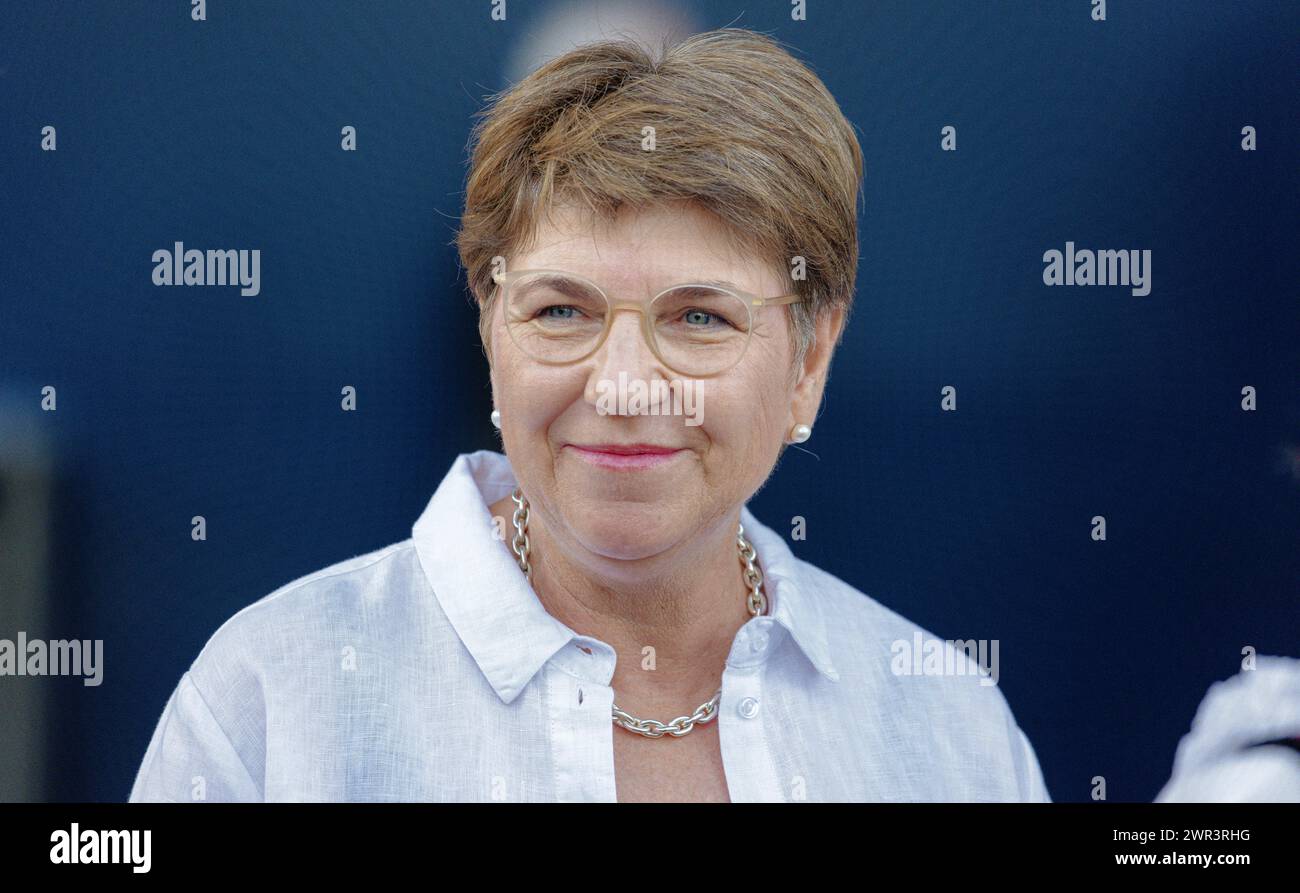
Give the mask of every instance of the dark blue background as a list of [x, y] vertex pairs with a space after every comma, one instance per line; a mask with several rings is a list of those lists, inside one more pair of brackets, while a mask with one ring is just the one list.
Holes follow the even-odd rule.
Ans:
[[[857, 301], [808, 453], [791, 450], [750, 507], [778, 530], [802, 514], [810, 535], [795, 551], [944, 638], [999, 638], [1002, 688], [1037, 752], [1054, 800], [1088, 800], [1092, 776], [1106, 776], [1110, 800], [1150, 800], [1169, 776], [1175, 748], [1208, 684], [1236, 672], [1244, 645], [1266, 653], [1299, 654], [1300, 488], [1279, 457], [1300, 440], [1295, 68], [1300, 5], [1289, 2], [1110, 2], [1107, 22], [1092, 22], [1088, 2], [812, 2], [809, 22], [791, 22], [786, 2], [685, 4], [706, 28], [732, 25], [766, 31], [800, 50], [858, 129], [867, 165]], [[51, 568], [56, 617], [38, 636], [105, 639], [105, 684], [53, 679], [50, 799], [124, 800], [166, 698], [210, 634], [232, 613], [299, 575], [404, 538], [457, 453], [495, 446], [485, 365], [452, 239], [460, 207], [471, 114], [505, 82], [501, 62], [546, 4], [513, 0], [507, 23], [491, 22], [488, 3], [210, 3], [207, 23], [190, 22], [188, 3], [5, 4], [0, 12], [0, 385], [57, 444], [58, 501]], [[193, 248], [261, 248], [263, 292], [153, 287], [151, 253], [178, 240]], [[1041, 255], [1070, 239], [1082, 248], [1151, 248], [1154, 289], [1044, 287]], [[37, 411], [42, 385], [58, 386], [58, 412]], [[342, 385], [357, 386], [359, 412], [339, 411]], [[42, 125], [58, 127], [58, 152], [38, 150]], [[940, 127], [958, 127], [958, 152], [939, 151]], [[359, 152], [339, 151], [343, 124], [357, 126]], [[958, 387], [958, 412], [938, 411], [942, 386]], [[1258, 388], [1259, 412], [1240, 411], [1242, 386]], [[1258, 128], [1259, 151], [1240, 150], [1242, 125]], [[192, 515], [207, 516], [208, 541], [190, 541]], [[1106, 515], [1109, 541], [1092, 542], [1089, 520]]]

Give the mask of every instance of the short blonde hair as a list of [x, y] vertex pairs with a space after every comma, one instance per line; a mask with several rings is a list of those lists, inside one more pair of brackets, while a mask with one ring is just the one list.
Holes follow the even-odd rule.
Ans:
[[[491, 100], [471, 133], [472, 156], [457, 246], [480, 317], [480, 333], [487, 352], [494, 291], [492, 259], [520, 250], [534, 239], [542, 213], [556, 202], [575, 202], [610, 222], [623, 207], [685, 199], [719, 217], [733, 234], [733, 244], [753, 250], [785, 278], [796, 255], [805, 259], [805, 277], [786, 289], [810, 300], [790, 307], [795, 329], [795, 368], [801, 365], [814, 336], [816, 319], [832, 308], [851, 309], [858, 255], [857, 210], [863, 171], [862, 153], [853, 129], [820, 79], [771, 37], [744, 29], [726, 28], [697, 34], [662, 50], [658, 59], [637, 42], [620, 39], [584, 45], [551, 60]], [[643, 150], [643, 126], [654, 127], [655, 150]]]

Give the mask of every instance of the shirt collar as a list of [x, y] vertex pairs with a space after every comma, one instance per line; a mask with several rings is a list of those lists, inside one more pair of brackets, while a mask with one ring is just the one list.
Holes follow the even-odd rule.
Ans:
[[[507, 517], [506, 544], [494, 538], [489, 506], [508, 495], [517, 484], [507, 456], [494, 451], [484, 450], [459, 455], [412, 529], [412, 537], [423, 572], [447, 618], [499, 697], [510, 704], [554, 653], [579, 634], [547, 612], [522, 573], [507, 544], [514, 531]], [[757, 521], [746, 507], [742, 507], [741, 524], [758, 554], [773, 619], [787, 629], [808, 659], [829, 680], [839, 679], [830, 659], [825, 622], [818, 600], [806, 596], [800, 586], [807, 583], [783, 538]]]

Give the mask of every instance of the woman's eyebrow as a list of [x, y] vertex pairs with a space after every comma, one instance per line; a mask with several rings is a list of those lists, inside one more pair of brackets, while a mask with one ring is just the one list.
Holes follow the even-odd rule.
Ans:
[[[585, 285], [566, 278], [563, 274], [549, 274], [536, 277], [530, 281], [531, 285], [554, 288], [572, 296], [572, 289], [576, 287], [585, 291]], [[735, 291], [743, 291], [740, 286], [728, 280], [708, 278], [682, 278], [667, 287], [673, 288], [685, 285], [700, 285], [717, 287]], [[588, 277], [595, 282], [600, 282], [599, 277]]]
[[544, 274], [528, 280], [524, 285], [523, 292], [527, 293], [531, 288], [551, 288], [569, 297], [579, 297], [590, 293], [590, 287], [585, 283], [562, 274]]

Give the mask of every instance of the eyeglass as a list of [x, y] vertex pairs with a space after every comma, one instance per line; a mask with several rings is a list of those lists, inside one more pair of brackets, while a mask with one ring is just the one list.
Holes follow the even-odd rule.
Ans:
[[556, 365], [572, 364], [588, 358], [601, 347], [609, 333], [615, 313], [623, 309], [641, 314], [641, 330], [653, 354], [667, 367], [680, 374], [695, 378], [719, 375], [736, 365], [745, 354], [754, 326], [754, 309], [763, 307], [804, 303], [809, 299], [793, 294], [767, 298], [710, 282], [676, 284], [658, 293], [648, 304], [612, 302], [602, 287], [577, 274], [551, 269], [513, 271], [493, 274], [503, 299], [507, 332], [522, 352], [537, 362]]

